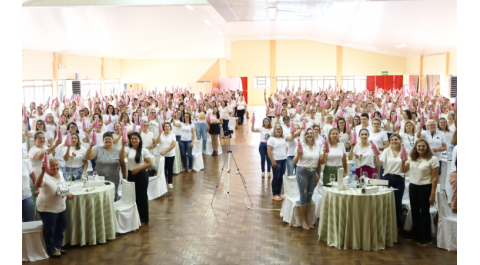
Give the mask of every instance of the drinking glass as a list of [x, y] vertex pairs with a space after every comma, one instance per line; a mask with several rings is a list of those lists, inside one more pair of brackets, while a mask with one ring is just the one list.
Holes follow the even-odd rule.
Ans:
[[330, 174], [330, 181], [332, 185], [333, 185], [333, 184], [335, 181], [335, 174]]
[[98, 176], [96, 171], [93, 171], [92, 180], [93, 181], [95, 181], [96, 176]]
[[71, 174], [69, 173], [66, 174], [66, 178], [67, 184], [69, 182], [71, 178]]
[[377, 173], [373, 173], [372, 175], [372, 179], [378, 179]]
[[72, 182], [76, 181], [78, 179], [79, 175], [78, 171], [74, 171], [73, 174]]

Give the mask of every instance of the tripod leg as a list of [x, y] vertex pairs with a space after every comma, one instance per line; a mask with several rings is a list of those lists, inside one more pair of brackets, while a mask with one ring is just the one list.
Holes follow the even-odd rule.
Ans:
[[228, 156], [227, 156], [224, 161], [221, 171], [219, 175], [219, 177], [215, 190], [213, 197], [212, 196], [211, 206], [213, 206], [213, 202], [217, 191], [218, 189], [219, 184], [221, 180], [222, 175], [225, 165], [227, 161]]

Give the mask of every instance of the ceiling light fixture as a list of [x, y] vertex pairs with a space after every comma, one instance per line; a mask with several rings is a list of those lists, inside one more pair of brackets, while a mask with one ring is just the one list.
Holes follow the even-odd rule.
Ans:
[[395, 47], [399, 48], [404, 47], [408, 45], [405, 44], [402, 44]]
[[218, 31], [218, 34], [222, 35], [224, 34], [220, 31]]
[[361, 48], [372, 49], [376, 50], [376, 48], [374, 47], [364, 46], [355, 44], [347, 43], [347, 45], [359, 47]]
[[54, 30], [51, 32], [55, 33], [69, 36], [74, 37], [80, 37], [79, 35], [72, 33], [62, 31], [58, 30]]
[[268, 13], [269, 19], [273, 20], [274, 19], [276, 18], [276, 14], [277, 8], [273, 7], [269, 8], [268, 9]]
[[189, 10], [193, 10], [194, 8], [190, 5], [186, 5], [185, 7]]
[[208, 25], [211, 26], [212, 24], [210, 21], [206, 20], [203, 21]]
[[141, 48], [141, 50], [145, 51], [149, 51], [151, 49], [145, 48]]

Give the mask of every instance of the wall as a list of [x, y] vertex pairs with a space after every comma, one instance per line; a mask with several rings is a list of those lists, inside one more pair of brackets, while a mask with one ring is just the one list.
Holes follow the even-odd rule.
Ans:
[[419, 75], [420, 73], [420, 57], [408, 57], [410, 58], [406, 58], [406, 67], [405, 74], [408, 75]]
[[382, 54], [360, 50], [346, 47], [343, 47], [343, 76], [362, 75], [382, 75], [382, 71], [388, 71], [388, 75], [404, 75], [406, 67], [406, 58]]
[[120, 78], [121, 80], [121, 60], [117, 59], [113, 59], [105, 58], [104, 61], [104, 75], [105, 79], [113, 79]]
[[254, 88], [254, 76], [270, 76], [270, 40], [254, 40], [252, 41], [236, 41], [231, 43], [231, 60], [227, 61], [227, 76], [230, 77], [236, 76], [248, 78], [248, 101], [250, 106], [259, 106], [264, 105], [264, 89], [260, 89]]
[[39, 79], [52, 80], [53, 78], [53, 53], [29, 50], [22, 50], [22, 80], [41, 80]]
[[455, 76], [457, 75], [457, 53], [450, 53], [449, 64], [449, 74]]
[[79, 79], [102, 79], [101, 71], [102, 59], [97, 57], [88, 57], [73, 55], [68, 55], [68, 60], [67, 67], [58, 69], [58, 80], [67, 79], [75, 79], [75, 74], [78, 73], [79, 75]]

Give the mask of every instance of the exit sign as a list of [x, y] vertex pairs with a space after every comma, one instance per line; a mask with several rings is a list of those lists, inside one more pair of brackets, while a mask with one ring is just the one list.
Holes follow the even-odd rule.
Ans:
[[388, 71], [382, 71], [382, 75], [388, 75]]

